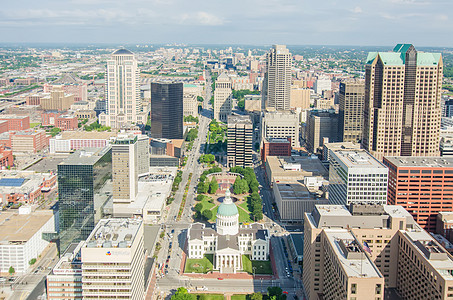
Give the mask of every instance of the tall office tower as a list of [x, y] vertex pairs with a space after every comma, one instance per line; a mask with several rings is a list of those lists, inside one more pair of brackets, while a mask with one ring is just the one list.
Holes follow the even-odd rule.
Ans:
[[370, 52], [367, 58], [365, 77], [365, 96], [363, 137], [362, 141], [363, 147], [380, 160], [385, 156], [439, 156], [439, 135], [441, 107], [441, 94], [443, 71], [443, 65], [441, 53], [427, 53], [417, 52], [412, 44], [398, 44], [392, 52]]
[[339, 96], [339, 140], [343, 142], [359, 142], [362, 138], [363, 117], [363, 113], [365, 90], [365, 82], [362, 80], [348, 80], [340, 83]]
[[74, 95], [70, 94], [66, 94], [61, 86], [55, 86], [48, 96], [41, 98], [40, 104], [42, 109], [44, 110], [65, 111], [69, 109], [74, 102]]
[[149, 142], [147, 136], [127, 135], [119, 135], [112, 145], [112, 167], [113, 193], [114, 211], [116, 204], [127, 204], [134, 201], [137, 195], [138, 189], [138, 177], [143, 174], [149, 172], [150, 161], [149, 160]]
[[329, 78], [323, 77], [318, 77], [318, 78], [314, 83], [314, 84], [313, 88], [316, 94], [321, 95], [323, 94], [323, 91], [328, 91], [332, 90], [331, 84], [331, 80]]
[[272, 138], [291, 138], [291, 147], [299, 147], [299, 129], [300, 125], [299, 120], [299, 116], [293, 111], [266, 111], [263, 115], [261, 122], [261, 140], [266, 139], [268, 140]]
[[117, 219], [101, 219], [90, 235], [81, 249], [82, 275], [82, 291], [83, 299], [123, 299], [140, 300], [144, 299], [144, 287], [145, 283], [144, 276], [144, 266], [145, 262], [144, 249], [144, 238], [143, 221], [138, 219], [128, 219], [121, 218]]
[[263, 109], [272, 108], [276, 110], [289, 110], [290, 108], [291, 71], [292, 62], [291, 61], [292, 57], [285, 45], [274, 45], [267, 55], [267, 59], [266, 72], [263, 85]]
[[302, 88], [298, 87], [297, 85], [293, 85], [292, 87], [291, 85], [290, 96], [290, 107], [292, 108], [309, 109], [310, 107], [310, 101], [311, 91], [310, 89]]
[[99, 121], [102, 125], [109, 126], [113, 128], [120, 128], [127, 127], [134, 123], [143, 123], [142, 116], [140, 115], [141, 107], [140, 95], [139, 91], [140, 85], [140, 73], [137, 62], [133, 53], [125, 49], [119, 49], [112, 53], [110, 60], [107, 61], [107, 65], [105, 83], [106, 97], [107, 101], [106, 114], [99, 114]]
[[217, 79], [215, 83], [214, 98], [214, 119], [223, 122], [227, 122], [227, 118], [232, 112], [232, 85], [230, 79], [226, 73], [222, 73]]
[[306, 132], [306, 140], [307, 144], [312, 152], [316, 152], [323, 147], [323, 144], [327, 137], [328, 142], [338, 142], [338, 114], [336, 114], [334, 110], [325, 111], [327, 110], [311, 110], [307, 121]]
[[112, 166], [112, 155], [110, 146], [103, 148], [85, 148], [78, 150], [58, 165], [58, 187], [59, 199], [58, 203], [59, 217], [59, 230], [60, 250], [64, 251], [71, 243], [75, 243], [86, 239], [94, 227], [97, 221], [102, 218], [103, 214], [102, 209], [105, 203], [108, 198], [105, 196], [104, 183], [111, 178]]
[[387, 204], [388, 169], [383, 164], [364, 150], [340, 150], [338, 151], [330, 151], [329, 156], [330, 165], [329, 170], [329, 203], [336, 204], [348, 205], [352, 203], [375, 204]]
[[244, 167], [252, 167], [252, 151], [253, 129], [253, 124], [251, 120], [250, 116], [240, 116], [232, 115], [228, 116], [227, 149], [227, 161], [229, 167], [239, 166]]
[[153, 82], [151, 85], [151, 134], [153, 138], [182, 139], [183, 135], [183, 83], [179, 82]]
[[436, 217], [439, 212], [449, 212], [453, 211], [453, 192], [451, 189], [453, 182], [452, 176], [453, 172], [453, 158], [449, 157], [384, 157], [384, 163], [389, 169], [389, 178], [388, 201], [389, 204], [401, 205], [411, 213], [417, 223], [426, 230], [432, 232], [436, 232]]
[[312, 213], [306, 213], [304, 219], [303, 284], [309, 300], [324, 299], [377, 299], [392, 298], [387, 296], [388, 288], [396, 289], [403, 299], [419, 300], [432, 299], [450, 300], [453, 287], [453, 258], [440, 244], [436, 239], [421, 228], [403, 207], [396, 205], [352, 205], [348, 208], [340, 205], [317, 205]]

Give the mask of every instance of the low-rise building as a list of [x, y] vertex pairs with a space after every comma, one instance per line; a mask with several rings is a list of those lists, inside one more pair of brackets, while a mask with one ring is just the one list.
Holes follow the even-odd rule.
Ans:
[[183, 112], [184, 116], [194, 116], [194, 117], [198, 115], [198, 103], [196, 95], [185, 93], [183, 95]]
[[20, 274], [26, 273], [30, 266], [29, 262], [33, 259], [37, 259], [41, 255], [43, 251], [50, 243], [43, 239], [43, 233], [56, 231], [54, 213], [48, 210], [31, 212], [31, 207], [20, 207], [18, 212], [13, 210], [3, 211], [0, 215], [0, 272], [4, 274], [8, 273], [10, 267], [13, 267], [15, 273]]
[[112, 142], [116, 138], [117, 134], [116, 132], [101, 132], [93, 131], [89, 132], [83, 131], [65, 131], [61, 133], [61, 134], [50, 139], [49, 143], [50, 147], [49, 152], [53, 154], [56, 153], [69, 153], [75, 150], [83, 148], [102, 148], [106, 146]]
[[0, 201], [3, 207], [9, 203], [35, 203], [42, 194], [44, 192], [48, 192], [56, 186], [57, 178], [55, 174], [47, 173], [36, 173], [32, 171], [16, 171], [2, 170], [0, 173]]
[[51, 135], [47, 136], [45, 130], [26, 130], [22, 131], [14, 132], [14, 134], [10, 135], [11, 143], [11, 147], [14, 152], [31, 152], [35, 153], [40, 151], [48, 147], [49, 143], [50, 136]]
[[256, 112], [254, 111], [260, 112], [261, 110], [262, 104], [262, 100], [261, 95], [245, 95], [244, 98], [244, 110], [247, 112]]
[[261, 151], [260, 150], [261, 155], [261, 159], [263, 163], [266, 161], [267, 156], [291, 156], [291, 139], [289, 138], [271, 138], [267, 139], [263, 139]]
[[84, 241], [83, 242], [71, 244], [62, 255], [60, 259], [51, 272], [47, 277], [47, 300], [60, 299], [83, 299], [82, 294], [82, 274], [81, 251]]
[[300, 180], [304, 180], [305, 177], [319, 177], [327, 178], [328, 172], [316, 156], [268, 156], [265, 163], [265, 167], [266, 179], [271, 187], [274, 183], [294, 182]]
[[8, 127], [7, 131], [17, 131], [26, 130], [30, 128], [30, 117], [28, 116], [14, 115], [0, 115], [0, 121], [7, 121], [8, 123]]
[[217, 210], [217, 216], [215, 229], [211, 228], [206, 228], [205, 224], [197, 223], [190, 225], [187, 236], [187, 245], [188, 257], [198, 259], [202, 258], [207, 254], [213, 254], [214, 258], [214, 269], [222, 273], [235, 273], [243, 268], [242, 255], [249, 255], [251, 260], [259, 260], [264, 261], [269, 259], [269, 255], [270, 247], [269, 242], [270, 238], [268, 230], [261, 224], [256, 223], [249, 225], [240, 225], [238, 209], [231, 199], [229, 190], [227, 188], [224, 200]]

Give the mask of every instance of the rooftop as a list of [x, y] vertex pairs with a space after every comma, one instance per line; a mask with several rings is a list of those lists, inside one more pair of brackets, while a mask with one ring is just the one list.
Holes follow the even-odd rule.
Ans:
[[368, 169], [370, 168], [377, 169], [387, 170], [387, 167], [375, 158], [365, 150], [342, 150], [338, 151], [334, 151], [332, 154], [333, 157], [337, 157], [348, 169], [354, 168], [361, 169], [365, 168]]
[[89, 248], [130, 248], [142, 224], [142, 221], [138, 219], [125, 219], [119, 218], [117, 219], [104, 219], [100, 220], [88, 238], [84, 247]]
[[117, 133], [113, 132], [106, 132], [108, 131], [101, 132], [93, 131], [89, 132], [83, 131], [63, 131], [60, 135], [55, 138], [58, 139], [63, 139], [67, 140], [72, 139], [109, 139], [117, 136]]
[[394, 157], [385, 157], [390, 163], [398, 167], [412, 167], [433, 168], [453, 168], [453, 157], [444, 156], [442, 157], [410, 157], [396, 156]]
[[327, 171], [320, 161], [317, 157], [299, 156], [268, 156], [266, 159], [266, 168], [270, 168], [271, 173], [272, 177], [271, 180], [275, 180], [276, 182], [288, 180], [303, 180], [307, 176], [327, 176]]
[[53, 211], [47, 210], [36, 211], [28, 214], [19, 214], [18, 212], [9, 210], [11, 211], [5, 211], [0, 214], [0, 244], [21, 244], [25, 243], [29, 240], [54, 216]]
[[59, 165], [93, 165], [106, 154], [106, 152], [110, 151], [110, 146], [106, 146], [108, 147], [100, 148], [83, 148], [78, 150], [72, 154], [67, 158], [60, 163]]
[[132, 55], [134, 54], [130, 51], [126, 49], [122, 48], [123, 49], [119, 49], [113, 52], [112, 55]]
[[252, 122], [250, 116], [246, 115], [229, 115], [227, 119], [227, 120], [228, 125], [237, 124], [235, 125], [239, 124], [252, 125]]
[[343, 269], [348, 277], [371, 278], [376, 277], [380, 278], [382, 276], [378, 270], [376, 269], [374, 265], [365, 254], [362, 249], [358, 244], [353, 235], [345, 229], [344, 230], [334, 229], [326, 229], [325, 232], [329, 242], [340, 262]]

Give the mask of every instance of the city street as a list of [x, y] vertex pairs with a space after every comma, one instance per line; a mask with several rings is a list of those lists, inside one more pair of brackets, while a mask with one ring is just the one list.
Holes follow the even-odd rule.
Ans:
[[[255, 170], [260, 186], [260, 193], [263, 200], [264, 222], [271, 235], [271, 245], [277, 267], [277, 279], [273, 280], [229, 279], [222, 280], [214, 279], [196, 279], [180, 275], [181, 262], [186, 239], [187, 229], [193, 221], [192, 217], [193, 213], [192, 208], [195, 204], [196, 188], [199, 177], [203, 171], [202, 165], [197, 161], [204, 151], [212, 109], [210, 102], [211, 90], [210, 78], [208, 77], [207, 86], [203, 110], [199, 118], [199, 132], [191, 150], [186, 153], [188, 159], [182, 175], [182, 181], [175, 196], [175, 200], [171, 205], [163, 226], [165, 233], [157, 263], [163, 267], [163, 277], [158, 276], [155, 295], [168, 295], [175, 291], [178, 287], [183, 286], [189, 289], [204, 285], [208, 291], [217, 292], [242, 292], [246, 293], [263, 292], [270, 286], [280, 286], [283, 290], [288, 292], [288, 297], [293, 297], [301, 288], [300, 280], [287, 275], [288, 261], [283, 249], [282, 243], [284, 238], [288, 234], [284, 228], [274, 221], [276, 214], [272, 208], [273, 197], [272, 192], [265, 179], [263, 169], [256, 163]], [[190, 172], [192, 177], [181, 219], [177, 220], [178, 213]]]

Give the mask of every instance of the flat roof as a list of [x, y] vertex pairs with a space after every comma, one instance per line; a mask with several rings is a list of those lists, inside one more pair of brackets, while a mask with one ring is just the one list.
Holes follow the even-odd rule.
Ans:
[[337, 157], [348, 169], [361, 168], [386, 169], [388, 168], [365, 150], [340, 150], [338, 151], [333, 151], [331, 156]]
[[118, 219], [104, 219], [100, 220], [86, 241], [84, 247], [89, 248], [130, 248], [133, 243], [136, 236], [143, 221], [138, 219], [116, 218]]
[[296, 183], [278, 183], [274, 184], [274, 188], [277, 188], [279, 192], [282, 199], [282, 200], [287, 201], [292, 200], [297, 201], [295, 200], [300, 201], [306, 199], [310, 199], [311, 201], [313, 197], [310, 196], [310, 192], [309, 191], [305, 185], [298, 182], [294, 182]]
[[252, 122], [250, 116], [246, 115], [229, 115], [227, 119], [227, 121], [228, 125], [233, 124], [245, 124], [252, 125]]
[[86, 131], [63, 131], [60, 135], [55, 138], [58, 139], [62, 139], [66, 140], [73, 139], [109, 139], [117, 136], [117, 132], [109, 132], [105, 131], [101, 132], [93, 131], [88, 132]]
[[0, 244], [21, 244], [27, 242], [54, 216], [53, 211], [49, 210], [43, 210], [32, 212], [29, 214], [19, 214], [18, 211], [10, 211], [1, 212], [0, 217]]
[[[272, 176], [273, 178], [270, 180], [285, 180], [291, 178], [298, 180], [302, 180], [306, 176], [327, 176], [328, 172], [317, 157], [313, 158], [306, 156], [266, 156], [266, 162], [271, 170]], [[284, 166], [294, 165], [299, 163], [301, 170], [299, 171], [289, 169], [285, 170]]]
[[[380, 278], [383, 276], [376, 269], [373, 264], [363, 252], [361, 248], [358, 244], [353, 235], [345, 229], [344, 230], [338, 229], [333, 230], [331, 229], [325, 229], [324, 231], [330, 244], [339, 260], [343, 269], [348, 277], [371, 278], [375, 277]], [[343, 242], [347, 245], [351, 246], [350, 251], [358, 254], [362, 258], [348, 258], [348, 253], [345, 253], [340, 245], [340, 242]]]
[[108, 147], [98, 148], [88, 148], [90, 147], [80, 149], [75, 152], [68, 157], [59, 164], [60, 165], [94, 165], [106, 152], [110, 150], [110, 146], [106, 146]]
[[398, 167], [410, 167], [433, 168], [453, 168], [453, 157], [444, 156], [442, 157], [407, 157], [401, 156], [387, 157], [386, 155], [385, 159], [389, 161], [392, 164]]
[[302, 256], [303, 255], [304, 241], [304, 235], [301, 233], [291, 233], [290, 236], [294, 246], [296, 252], [298, 256]]

